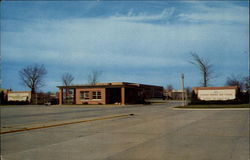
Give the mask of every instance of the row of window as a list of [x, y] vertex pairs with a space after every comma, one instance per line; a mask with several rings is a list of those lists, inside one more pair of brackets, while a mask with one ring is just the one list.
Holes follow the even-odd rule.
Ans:
[[92, 97], [90, 97], [90, 91], [81, 91], [80, 94], [80, 99], [82, 100], [97, 99], [101, 99], [101, 92], [99, 91], [93, 91], [92, 93]]

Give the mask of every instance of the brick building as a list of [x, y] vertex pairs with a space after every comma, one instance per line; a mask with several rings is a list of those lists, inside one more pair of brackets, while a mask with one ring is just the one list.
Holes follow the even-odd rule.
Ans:
[[59, 90], [59, 104], [130, 104], [143, 103], [145, 99], [159, 98], [163, 98], [163, 87], [161, 86], [148, 85], [135, 83], [121, 82], [114, 82], [110, 83], [98, 83], [94, 85], [82, 85], [62, 86], [58, 86]]

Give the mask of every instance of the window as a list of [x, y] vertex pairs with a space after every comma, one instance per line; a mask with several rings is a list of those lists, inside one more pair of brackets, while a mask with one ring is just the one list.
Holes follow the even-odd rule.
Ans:
[[80, 94], [80, 98], [81, 100], [85, 100], [89, 99], [89, 91], [81, 91]]
[[99, 91], [95, 91], [91, 94], [93, 94], [93, 99], [101, 99], [101, 92]]
[[73, 104], [74, 103], [75, 95], [75, 89], [71, 88], [63, 88], [62, 95], [63, 100], [63, 104]]

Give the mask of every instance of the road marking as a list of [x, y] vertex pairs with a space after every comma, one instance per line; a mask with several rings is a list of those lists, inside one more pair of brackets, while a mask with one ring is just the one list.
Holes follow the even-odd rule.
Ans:
[[73, 124], [87, 122], [102, 120], [104, 120], [118, 118], [132, 116], [135, 114], [122, 114], [120, 115], [115, 115], [103, 117], [96, 118], [90, 119], [86, 119], [77, 121], [73, 121], [61, 123], [52, 124], [50, 125], [46, 125], [31, 127], [26, 127], [28, 128], [24, 127], [25, 128], [11, 130], [0, 132], [0, 134], [5, 134], [19, 132], [27, 131], [32, 130], [41, 129], [45, 128], [56, 127], [60, 126]]

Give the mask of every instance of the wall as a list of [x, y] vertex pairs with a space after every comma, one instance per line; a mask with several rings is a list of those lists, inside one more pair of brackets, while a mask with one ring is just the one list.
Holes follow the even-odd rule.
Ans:
[[163, 98], [163, 87], [155, 86], [146, 85], [142, 85], [143, 98], [147, 99], [156, 98]]
[[[106, 104], [106, 101], [105, 88], [85, 88], [83, 89], [76, 89], [76, 96], [75, 94], [76, 98], [75, 96], [76, 100], [76, 104]], [[89, 95], [90, 99], [88, 100], [81, 100], [80, 96], [80, 92], [82, 91], [89, 91]], [[100, 91], [101, 93], [101, 97], [100, 101], [99, 99], [92, 99], [92, 92], [94, 91]]]

